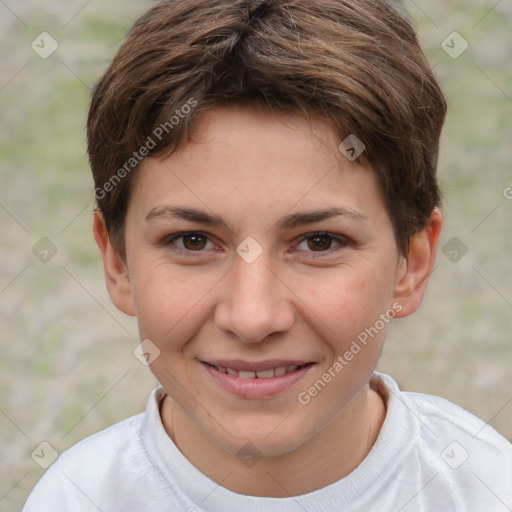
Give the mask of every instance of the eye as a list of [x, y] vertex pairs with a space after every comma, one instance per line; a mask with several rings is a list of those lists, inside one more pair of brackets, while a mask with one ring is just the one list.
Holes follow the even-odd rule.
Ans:
[[164, 244], [165, 245], [178, 252], [201, 252], [205, 249], [214, 249], [215, 245], [209, 239], [206, 235], [200, 232], [187, 232], [173, 235], [165, 239]]
[[[168, 237], [163, 241], [163, 245], [178, 253], [197, 253], [198, 256], [206, 250], [216, 249], [216, 245], [211, 241], [207, 235], [201, 232], [183, 232], [177, 233]], [[321, 253], [317, 256], [320, 256], [324, 253], [330, 253], [343, 248], [349, 245], [349, 241], [342, 237], [334, 235], [328, 232], [317, 232], [305, 235], [294, 248], [292, 252], [299, 251], [309, 253]]]
[[342, 237], [336, 236], [328, 232], [318, 232], [316, 233], [312, 233], [305, 236], [296, 247], [295, 250], [310, 252], [324, 253], [338, 250], [349, 245], [348, 241]]

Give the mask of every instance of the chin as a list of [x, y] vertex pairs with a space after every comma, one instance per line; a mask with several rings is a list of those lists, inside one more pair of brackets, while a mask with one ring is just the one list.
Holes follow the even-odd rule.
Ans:
[[254, 452], [252, 455], [256, 457], [277, 457], [288, 454], [299, 448], [308, 441], [311, 436], [306, 430], [306, 425], [297, 423], [294, 425], [286, 420], [286, 413], [278, 420], [263, 422], [259, 418], [260, 428], [254, 429], [254, 421], [249, 424], [245, 421], [238, 421], [230, 427], [232, 432], [243, 432], [243, 436], [232, 437], [221, 431], [222, 438], [214, 439], [217, 445], [222, 449], [239, 457], [243, 456], [248, 452]]

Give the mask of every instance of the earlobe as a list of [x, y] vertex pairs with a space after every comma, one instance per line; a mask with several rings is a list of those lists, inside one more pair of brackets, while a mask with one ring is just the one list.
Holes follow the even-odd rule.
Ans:
[[441, 211], [436, 207], [432, 213], [426, 227], [412, 238], [408, 255], [402, 258], [398, 266], [397, 273], [397, 279], [394, 298], [402, 305], [402, 309], [396, 317], [405, 317], [417, 310], [421, 303], [431, 274], [433, 270], [435, 261], [438, 242], [442, 227], [443, 220]]
[[135, 316], [136, 314], [133, 300], [131, 284], [129, 278], [127, 266], [112, 244], [101, 212], [95, 210], [93, 224], [93, 231], [94, 237], [102, 255], [106, 284], [111, 300], [118, 309], [128, 315]]

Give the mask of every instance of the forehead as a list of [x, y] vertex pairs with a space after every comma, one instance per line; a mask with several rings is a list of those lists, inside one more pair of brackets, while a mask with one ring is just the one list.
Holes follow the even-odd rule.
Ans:
[[[283, 153], [288, 149], [298, 151], [298, 147], [302, 147], [306, 150], [317, 150], [319, 155], [322, 149], [332, 148], [336, 140], [336, 136], [330, 126], [313, 115], [308, 117], [297, 112], [272, 111], [250, 106], [230, 105], [232, 106], [219, 106], [210, 111], [204, 113], [199, 119], [192, 137], [193, 144], [225, 144], [234, 143], [238, 140], [254, 139], [254, 144], [267, 143], [270, 149], [275, 145], [271, 143], [278, 134]], [[177, 152], [182, 152], [191, 149], [188, 145], [184, 145]]]
[[240, 208], [247, 214], [250, 208], [266, 215], [271, 211], [301, 209], [305, 206], [315, 207], [338, 206], [356, 210], [369, 207], [367, 199], [373, 199], [373, 206], [381, 206], [375, 176], [370, 168], [348, 160], [338, 149], [339, 141], [334, 131], [326, 122], [296, 114], [274, 113], [247, 107], [218, 107], [200, 118], [189, 143], [184, 144], [170, 156], [162, 159], [150, 158], [144, 162], [134, 190], [133, 201], [144, 203], [145, 210], [154, 208], [158, 203], [185, 202], [200, 206], [233, 211], [233, 215], [240, 213]]

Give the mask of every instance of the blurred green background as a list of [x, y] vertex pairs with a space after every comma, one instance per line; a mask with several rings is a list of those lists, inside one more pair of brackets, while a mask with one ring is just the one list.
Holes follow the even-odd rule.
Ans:
[[[99, 254], [91, 233], [93, 186], [85, 151], [85, 123], [91, 87], [106, 67], [132, 23], [152, 3], [146, 0], [77, 1], [1, 0], [0, 5], [1, 62], [0, 93], [1, 124], [0, 131], [1, 161], [0, 204], [1, 245], [0, 286], [1, 355], [0, 360], [0, 511], [19, 510], [32, 487], [44, 472], [30, 456], [43, 440], [61, 452], [84, 437], [144, 409], [149, 392], [157, 383], [132, 352], [139, 343], [136, 322], [115, 310], [106, 293]], [[403, 389], [441, 395], [469, 410], [512, 439], [512, 234], [512, 170], [512, 36], [512, 1], [404, 1], [405, 5], [417, 22], [421, 40], [449, 100], [449, 114], [443, 135], [439, 174], [444, 194], [445, 226], [436, 268], [422, 308], [411, 318], [393, 322], [379, 369], [394, 376]], [[51, 39], [41, 42], [41, 32], [48, 32], [59, 46], [49, 58], [42, 58], [30, 47], [34, 39], [42, 52], [51, 49]], [[467, 41], [468, 49], [456, 57]]]

